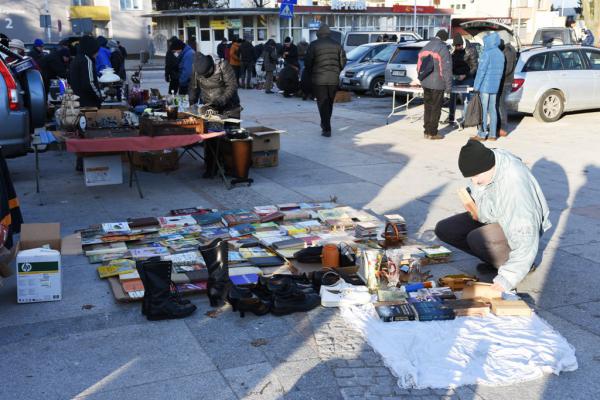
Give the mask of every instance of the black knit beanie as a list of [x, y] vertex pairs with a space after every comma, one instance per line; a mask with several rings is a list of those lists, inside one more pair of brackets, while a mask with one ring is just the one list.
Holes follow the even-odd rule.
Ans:
[[449, 36], [448, 32], [444, 29], [440, 29], [436, 34], [436, 38], [437, 37], [444, 42], [448, 40]]
[[489, 170], [495, 166], [495, 157], [493, 151], [488, 148], [478, 141], [471, 139], [461, 148], [458, 161], [459, 168], [464, 177], [472, 177], [481, 173]]

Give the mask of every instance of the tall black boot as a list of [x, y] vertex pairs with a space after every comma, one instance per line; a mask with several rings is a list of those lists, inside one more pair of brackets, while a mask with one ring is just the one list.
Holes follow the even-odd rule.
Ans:
[[[148, 308], [151, 300], [149, 284], [147, 284], [147, 279], [144, 266], [148, 263], [158, 262], [161, 260], [160, 257], [153, 257], [146, 260], [140, 260], [136, 261], [136, 268], [144, 285], [144, 294], [141, 311], [143, 316], [148, 314]], [[190, 301], [181, 297], [179, 293], [175, 293], [171, 292], [170, 294], [179, 304], [183, 305], [190, 304]]]
[[171, 277], [172, 263], [169, 261], [146, 261], [142, 267], [146, 282], [144, 282], [145, 289], [150, 291], [149, 297], [146, 301], [146, 315], [149, 320], [154, 320], [183, 318], [189, 316], [196, 310], [196, 306], [192, 304], [180, 304], [177, 300], [171, 293]]
[[208, 270], [207, 294], [212, 307], [222, 306], [226, 297], [229, 285], [228, 266], [228, 246], [226, 241], [219, 238], [199, 248]]

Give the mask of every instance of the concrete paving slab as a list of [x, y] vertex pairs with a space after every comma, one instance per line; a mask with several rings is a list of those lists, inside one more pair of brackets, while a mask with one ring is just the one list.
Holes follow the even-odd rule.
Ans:
[[254, 396], [257, 398], [277, 398], [285, 393], [285, 389], [274, 374], [271, 374], [272, 366], [268, 363], [260, 363], [234, 368], [222, 370], [222, 373], [238, 397], [245, 398], [248, 396]]

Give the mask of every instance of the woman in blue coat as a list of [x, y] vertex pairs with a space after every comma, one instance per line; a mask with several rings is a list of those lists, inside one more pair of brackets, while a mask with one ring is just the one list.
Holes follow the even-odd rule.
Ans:
[[480, 92], [482, 107], [482, 124], [477, 135], [471, 138], [480, 141], [490, 140], [495, 141], [497, 138], [497, 124], [498, 120], [497, 103], [497, 95], [503, 75], [505, 59], [503, 54], [499, 47], [501, 39], [495, 31], [484, 37], [484, 47], [483, 52], [479, 60], [479, 64], [474, 85], [474, 90]]

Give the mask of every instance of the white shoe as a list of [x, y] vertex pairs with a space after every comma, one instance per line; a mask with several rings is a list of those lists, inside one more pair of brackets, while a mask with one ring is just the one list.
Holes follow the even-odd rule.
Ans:
[[321, 305], [325, 307], [338, 307], [346, 305], [359, 305], [371, 302], [371, 295], [366, 286], [357, 286], [347, 283], [341, 278], [336, 284], [328, 286], [321, 286], [320, 292], [321, 300]]

